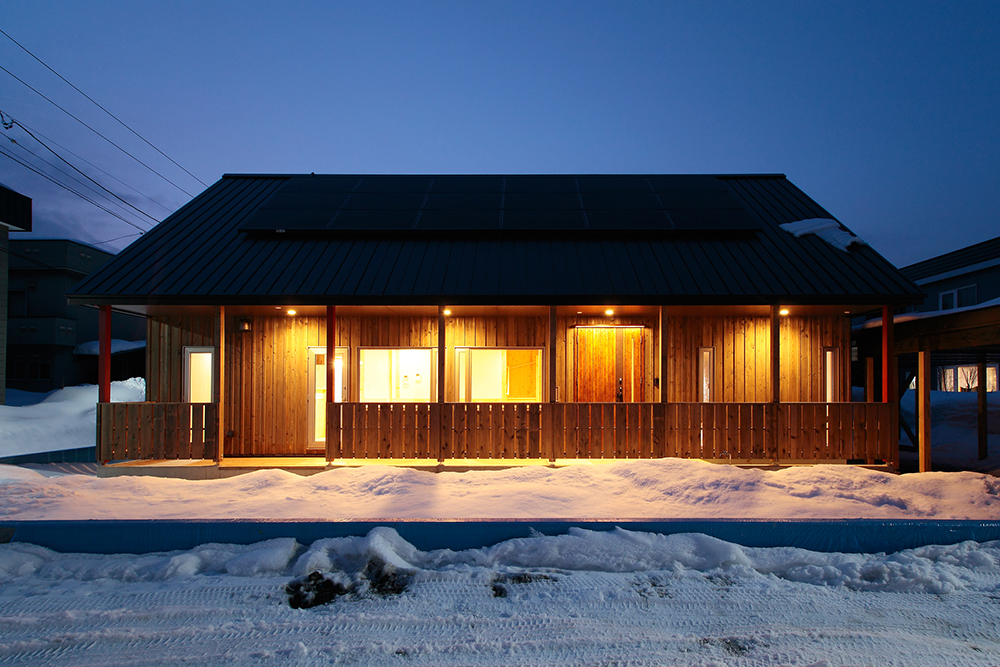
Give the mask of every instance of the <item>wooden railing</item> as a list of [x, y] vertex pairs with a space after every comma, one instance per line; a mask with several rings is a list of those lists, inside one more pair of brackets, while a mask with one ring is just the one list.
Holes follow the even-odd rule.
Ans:
[[218, 404], [190, 403], [97, 403], [97, 457], [99, 462], [118, 460], [184, 459], [215, 459], [217, 452]]
[[890, 405], [878, 403], [566, 403], [562, 404], [458, 403], [344, 403], [327, 405], [327, 458], [387, 459], [392, 458], [453, 459], [530, 459], [610, 458], [615, 459], [674, 457], [738, 461], [849, 461], [853, 462], [898, 461], [898, 444], [890, 435]]

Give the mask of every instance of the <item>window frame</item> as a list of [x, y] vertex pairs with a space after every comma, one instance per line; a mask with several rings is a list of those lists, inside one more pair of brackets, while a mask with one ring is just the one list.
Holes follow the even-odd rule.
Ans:
[[[454, 347], [454, 356], [455, 398], [456, 402], [473, 403], [471, 392], [472, 383], [471, 362], [471, 350], [482, 350], [505, 351], [511, 350], [520, 351], [538, 351], [540, 360], [537, 371], [538, 387], [538, 398], [534, 400], [509, 400], [489, 401], [475, 401], [479, 403], [542, 403], [546, 401], [546, 346], [474, 346], [464, 345]], [[469, 351], [470, 371], [463, 386], [461, 371], [462, 365], [460, 353]], [[505, 374], [501, 377], [506, 377], [506, 368], [501, 371]]]

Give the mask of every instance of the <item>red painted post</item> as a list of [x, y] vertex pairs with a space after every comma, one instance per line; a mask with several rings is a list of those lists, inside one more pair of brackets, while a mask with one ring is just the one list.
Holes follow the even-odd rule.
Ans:
[[898, 467], [899, 424], [898, 417], [896, 364], [895, 359], [893, 308], [885, 304], [882, 309], [882, 402], [890, 405], [889, 439], [890, 463]]
[[111, 306], [102, 304], [99, 308], [99, 347], [98, 370], [98, 384], [99, 390], [98, 403], [111, 403], [111, 321], [112, 317]]

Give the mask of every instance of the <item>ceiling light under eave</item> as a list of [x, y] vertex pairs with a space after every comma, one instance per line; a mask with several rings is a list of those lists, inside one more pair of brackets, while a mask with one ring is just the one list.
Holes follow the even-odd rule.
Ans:
[[779, 314], [783, 316], [787, 316], [789, 314], [789, 310], [787, 308], [783, 308], [779, 310]]
[[614, 315], [614, 310], [612, 309], [606, 309], [605, 312], [606, 315], [610, 316]]
[[296, 315], [296, 310], [292, 309], [290, 309], [286, 311], [289, 316], [293, 316]]

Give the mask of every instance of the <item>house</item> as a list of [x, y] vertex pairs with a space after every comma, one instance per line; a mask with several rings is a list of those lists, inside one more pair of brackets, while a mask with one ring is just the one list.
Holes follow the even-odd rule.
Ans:
[[[1000, 303], [1000, 236], [971, 246], [947, 253], [901, 268], [900, 272], [921, 287], [928, 295], [925, 301], [905, 310], [918, 313], [959, 311], [981, 307], [985, 304]], [[974, 349], [936, 351], [931, 358], [931, 375], [932, 389], [943, 391], [973, 391], [979, 386], [978, 362], [985, 361], [987, 392], [998, 391], [997, 379], [1000, 362], [1000, 333], [993, 346]]]
[[31, 199], [20, 194], [0, 184], [0, 405], [5, 404], [6, 385], [7, 349], [8, 336], [7, 315], [8, 310], [7, 297], [8, 292], [9, 230], [31, 232], [32, 222]]
[[[91, 307], [69, 304], [65, 295], [82, 279], [108, 262], [115, 255], [89, 245], [68, 239], [30, 239], [10, 240], [8, 306], [7, 387], [29, 391], [45, 392], [64, 387], [97, 382], [97, 365], [98, 311]], [[112, 338], [116, 341], [112, 357], [112, 380], [144, 375], [146, 323], [143, 317], [123, 312], [113, 314]]]
[[[621, 458], [677, 456], [743, 463], [844, 462], [893, 465], [898, 460], [893, 354], [881, 355], [882, 401], [850, 403], [850, 317], [902, 307], [923, 301], [922, 291], [782, 175], [308, 175], [226, 175], [79, 285], [69, 300], [99, 306], [104, 330], [113, 310], [147, 315], [147, 403], [109, 404], [107, 334], [102, 334], [98, 457], [104, 460], [319, 456], [327, 461]], [[883, 349], [892, 350], [892, 326], [886, 328]]]

